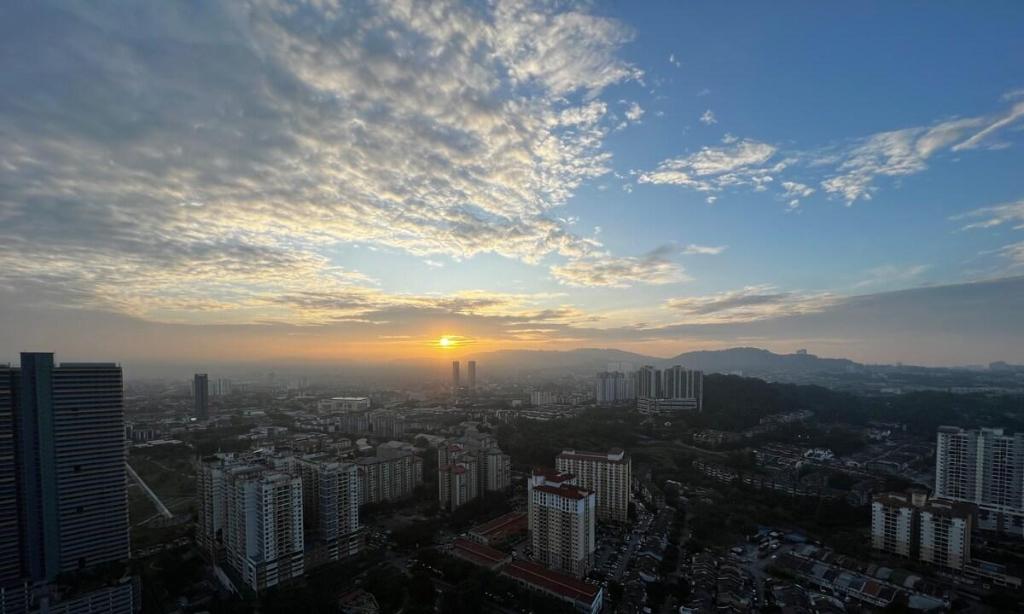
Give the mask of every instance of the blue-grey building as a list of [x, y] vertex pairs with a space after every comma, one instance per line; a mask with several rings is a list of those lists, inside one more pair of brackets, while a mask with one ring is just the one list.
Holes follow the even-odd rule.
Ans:
[[128, 508], [126, 484], [122, 369], [114, 363], [54, 363], [53, 353], [21, 353], [21, 367], [0, 367], [0, 613], [21, 611], [19, 590], [30, 586], [34, 599], [48, 592], [41, 588], [78, 571], [128, 560], [130, 553]]
[[208, 419], [209, 415], [208, 409], [209, 391], [209, 383], [208, 374], [204, 373], [195, 373], [193, 383], [194, 405], [194, 414], [196, 418], [203, 420]]

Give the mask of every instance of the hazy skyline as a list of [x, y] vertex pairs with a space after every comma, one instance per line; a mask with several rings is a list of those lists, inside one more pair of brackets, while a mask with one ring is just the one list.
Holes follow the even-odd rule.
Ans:
[[[293, 5], [259, 1], [80, 5], [40, 2], [0, 7], [0, 360], [14, 360], [19, 350], [54, 350], [62, 357], [132, 361], [371, 360], [459, 356], [501, 348], [614, 347], [658, 356], [741, 345], [881, 362], [957, 365], [1003, 360], [1024, 363], [1024, 46], [1024, 6], [861, 3], [854, 5], [671, 3], [378, 3]], [[461, 346], [441, 351], [435, 341], [446, 334]]]

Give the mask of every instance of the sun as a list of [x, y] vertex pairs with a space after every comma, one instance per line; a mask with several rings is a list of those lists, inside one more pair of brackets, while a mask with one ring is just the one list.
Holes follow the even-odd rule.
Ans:
[[438, 341], [438, 345], [443, 348], [452, 347], [456, 342], [450, 337], [446, 336], [442, 336]]

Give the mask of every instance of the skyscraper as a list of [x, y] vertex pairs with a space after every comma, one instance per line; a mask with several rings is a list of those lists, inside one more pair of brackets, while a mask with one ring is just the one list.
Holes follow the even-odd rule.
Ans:
[[460, 387], [460, 365], [459, 361], [452, 361], [452, 373], [451, 382], [452, 392], [457, 393]]
[[470, 392], [474, 392], [476, 388], [476, 360], [472, 360], [468, 362], [468, 380], [467, 384]]
[[1019, 536], [1024, 535], [1024, 433], [1009, 435], [997, 428], [967, 430], [957, 427], [941, 426], [937, 435], [935, 496], [975, 504], [978, 508], [978, 528], [1006, 532]]
[[[42, 584], [54, 582], [59, 574], [71, 574], [105, 564], [128, 561], [130, 554], [125, 462], [122, 369], [114, 363], [64, 363], [55, 366], [52, 353], [21, 353], [21, 368], [0, 368], [0, 591], [20, 582]], [[130, 585], [124, 591], [106, 586], [111, 602], [133, 608]], [[60, 603], [68, 603], [84, 595], [62, 594]]]
[[209, 384], [208, 375], [204, 373], [198, 373], [194, 375], [193, 389], [194, 401], [194, 413], [196, 418], [203, 420], [208, 419], [209, 415], [208, 410]]

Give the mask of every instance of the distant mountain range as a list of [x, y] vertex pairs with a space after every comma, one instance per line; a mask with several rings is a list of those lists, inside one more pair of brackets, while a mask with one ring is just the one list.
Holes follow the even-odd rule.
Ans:
[[809, 353], [777, 354], [764, 349], [744, 347], [721, 350], [687, 352], [671, 358], [660, 358], [614, 349], [601, 349], [591, 348], [563, 351], [503, 350], [479, 354], [473, 357], [490, 370], [516, 371], [523, 372], [543, 371], [552, 374], [563, 373], [586, 374], [605, 370], [617, 363], [624, 363], [622, 369], [634, 369], [644, 365], [651, 365], [661, 368], [678, 364], [693, 369], [699, 369], [706, 372], [759, 374], [774, 373], [794, 375], [823, 372], [849, 371], [864, 366], [848, 359], [821, 358]]

